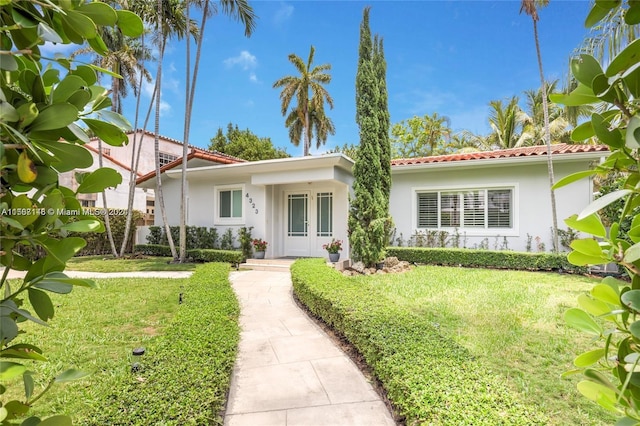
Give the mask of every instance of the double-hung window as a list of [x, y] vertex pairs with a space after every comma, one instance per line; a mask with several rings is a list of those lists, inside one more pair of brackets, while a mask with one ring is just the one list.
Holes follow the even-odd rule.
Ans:
[[317, 193], [317, 237], [332, 237], [333, 219], [332, 215], [333, 205], [333, 194], [330, 192]]
[[492, 229], [496, 228], [507, 229], [513, 228], [513, 188], [496, 188], [494, 189], [474, 189], [450, 191], [418, 191], [416, 203], [417, 228], [454, 228], [477, 229]]

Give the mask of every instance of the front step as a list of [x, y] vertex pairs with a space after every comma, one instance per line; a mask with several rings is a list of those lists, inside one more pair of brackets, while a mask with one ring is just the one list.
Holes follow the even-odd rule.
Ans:
[[271, 271], [288, 272], [291, 265], [295, 260], [291, 259], [247, 259], [246, 263], [239, 264], [240, 269], [247, 269], [261, 271]]

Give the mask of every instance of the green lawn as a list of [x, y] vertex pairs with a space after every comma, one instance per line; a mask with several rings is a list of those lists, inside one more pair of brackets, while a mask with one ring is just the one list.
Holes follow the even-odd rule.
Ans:
[[585, 425], [612, 424], [613, 417], [580, 395], [575, 387], [576, 380], [562, 380], [559, 375], [572, 368], [572, 360], [585, 349], [594, 347], [587, 336], [566, 326], [562, 318], [564, 311], [577, 305], [577, 296], [591, 289], [595, 281], [585, 277], [547, 273], [454, 268], [425, 266], [403, 275], [390, 275], [359, 279], [366, 281], [390, 299], [410, 310], [424, 316], [437, 325], [442, 335], [453, 339], [480, 359], [496, 374], [505, 378], [512, 387], [549, 416], [552, 424], [560, 425], [577, 424]]
[[117, 259], [109, 255], [104, 255], [100, 256], [85, 256], [72, 258], [67, 265], [67, 270], [98, 272], [123, 272], [146, 271], [193, 271], [197, 265], [193, 263], [187, 263], [183, 264], [175, 263], [170, 263], [171, 257], [150, 257], [130, 259]]
[[[239, 334], [237, 323], [238, 305], [227, 279], [229, 268], [227, 264], [202, 264], [190, 279], [114, 279], [96, 280], [97, 289], [77, 288], [68, 295], [51, 295], [56, 312], [48, 327], [28, 324], [28, 333], [22, 342], [32, 342], [42, 348], [50, 362], [32, 364], [37, 377], [36, 394], [50, 378], [71, 367], [90, 372], [90, 376], [79, 381], [58, 385], [35, 404], [33, 414], [45, 417], [54, 413], [71, 415], [75, 424], [88, 425], [118, 424], [123, 425], [149, 425], [218, 424], [222, 422], [218, 412], [223, 408]], [[144, 346], [148, 352], [139, 361], [145, 366], [142, 372], [131, 374], [132, 348]], [[179, 293], [183, 293], [183, 303], [179, 304]]]
[[613, 417], [580, 395], [575, 387], [578, 377], [571, 380], [561, 379], [560, 374], [572, 368], [573, 358], [591, 345], [588, 337], [566, 326], [562, 318], [564, 310], [577, 305], [577, 295], [592, 288], [594, 281], [580, 276], [545, 273], [424, 266], [403, 274], [345, 277], [313, 260], [296, 261], [292, 269], [295, 292], [303, 303], [346, 336], [361, 352], [387, 390], [389, 397], [409, 424], [460, 425], [490, 425], [499, 424], [522, 425], [590, 425], [613, 424]]

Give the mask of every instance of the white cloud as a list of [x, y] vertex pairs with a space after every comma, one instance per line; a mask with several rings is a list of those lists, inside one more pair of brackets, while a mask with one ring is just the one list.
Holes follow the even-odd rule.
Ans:
[[248, 51], [242, 50], [239, 55], [225, 59], [223, 62], [227, 68], [231, 68], [237, 65], [241, 67], [244, 71], [245, 70], [255, 69], [257, 65], [257, 58]]
[[280, 26], [285, 22], [292, 16], [294, 11], [294, 7], [284, 2], [280, 2], [280, 8], [276, 12], [274, 16], [273, 21], [276, 26]]
[[257, 67], [258, 63], [256, 56], [252, 55], [249, 51], [242, 50], [239, 55], [232, 57], [223, 60], [224, 65], [228, 68], [233, 68], [237, 66], [245, 71], [249, 71], [249, 81], [255, 83], [259, 82], [258, 78], [256, 74], [253, 70]]

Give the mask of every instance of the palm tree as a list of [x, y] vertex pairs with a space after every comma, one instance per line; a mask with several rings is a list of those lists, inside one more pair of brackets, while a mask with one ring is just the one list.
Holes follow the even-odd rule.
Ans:
[[547, 162], [549, 179], [552, 216], [553, 249], [558, 251], [559, 247], [557, 217], [555, 193], [553, 187], [555, 182], [552, 159], [551, 146], [551, 138], [549, 126], [548, 105], [546, 83], [544, 75], [542, 59], [540, 49], [537, 24], [539, 17], [537, 10], [538, 6], [543, 7], [547, 5], [549, 0], [522, 0], [521, 5], [520, 13], [524, 12], [531, 17], [533, 26], [535, 45], [541, 85], [541, 91], [546, 96], [542, 96], [544, 127], [544, 140], [547, 146]]
[[637, 25], [629, 25], [625, 23], [624, 16], [626, 9], [622, 7], [614, 7], [610, 11], [598, 24], [590, 27], [590, 35], [583, 40], [582, 44], [576, 51], [576, 56], [581, 53], [585, 53], [594, 56], [601, 63], [606, 62], [617, 55], [630, 43], [640, 36], [640, 27]]
[[[518, 141], [518, 146], [533, 145], [545, 145], [544, 109], [544, 99], [548, 98], [548, 94], [554, 91], [558, 81], [555, 81], [550, 83], [546, 83], [547, 91], [547, 96], [543, 96], [541, 90], [529, 90], [525, 91], [527, 107], [527, 112], [523, 112], [521, 116], [522, 126], [522, 133]], [[565, 142], [570, 135], [569, 124], [565, 117], [563, 109], [556, 104], [547, 104], [548, 129], [551, 144]]]
[[[190, 82], [191, 67], [190, 62], [190, 43], [188, 38], [186, 42], [186, 60], [185, 115], [182, 162], [180, 225], [180, 239], [179, 254], [180, 262], [186, 262], [186, 206], [187, 202], [186, 185], [187, 160], [188, 154], [190, 125], [193, 101], [195, 96], [195, 89], [201, 54], [205, 25], [211, 13], [209, 0], [194, 0], [193, 4], [202, 11], [202, 18], [199, 31], [193, 77]], [[248, 38], [254, 30], [256, 16], [246, 0], [221, 0], [220, 5], [224, 13], [241, 21], [245, 27], [245, 34]], [[190, 1], [186, 0], [185, 5], [185, 20], [188, 26]], [[217, 11], [215, 5], [213, 12]]]
[[305, 130], [304, 121], [301, 117], [296, 109], [291, 110], [285, 121], [285, 127], [289, 127], [289, 136], [294, 146], [298, 147], [304, 133], [305, 140], [313, 140], [315, 134], [316, 144], [316, 149], [326, 142], [328, 135], [335, 135], [335, 127], [331, 119], [324, 114], [324, 109], [318, 110], [315, 105], [317, 104], [309, 100], [309, 125]]
[[516, 96], [512, 96], [504, 105], [502, 100], [493, 100], [489, 102], [490, 110], [488, 121], [492, 131], [488, 136], [485, 143], [492, 149], [506, 149], [519, 147], [523, 144], [520, 135], [523, 119], [523, 113], [518, 104], [520, 99]]
[[174, 259], [178, 258], [167, 218], [163, 195], [159, 157], [159, 134], [162, 68], [162, 64], [167, 40], [174, 35], [180, 38], [190, 34], [196, 37], [199, 31], [195, 22], [185, 17], [182, 2], [175, 0], [138, 0], [131, 3], [131, 10], [141, 16], [144, 21], [155, 28], [155, 32], [158, 39], [159, 53], [155, 89], [155, 110], [154, 141], [156, 180], [155, 201], [160, 210], [171, 252]]
[[[312, 67], [315, 49], [312, 45], [307, 63], [293, 53], [288, 56], [289, 60], [295, 67], [301, 76], [286, 76], [278, 80], [273, 84], [273, 88], [283, 88], [280, 97], [282, 104], [281, 115], [286, 116], [292, 100], [295, 96], [298, 104], [292, 109], [298, 117], [298, 121], [289, 115], [285, 121], [285, 125], [290, 128], [290, 135], [304, 134], [304, 144], [303, 155], [308, 157], [311, 143], [312, 128], [312, 110], [317, 117], [318, 123], [322, 122], [327, 131], [321, 130], [319, 135], [316, 131], [316, 136], [321, 136], [330, 133], [328, 123], [325, 119], [324, 106], [325, 100], [333, 109], [333, 100], [323, 85], [331, 82], [331, 76], [328, 72], [331, 68], [330, 63]], [[300, 139], [291, 138], [294, 147], [299, 145]], [[324, 140], [317, 137], [318, 146], [326, 141], [326, 136]], [[297, 130], [301, 125], [302, 131]], [[293, 133], [291, 126], [295, 126]], [[317, 128], [322, 129], [323, 125]]]

